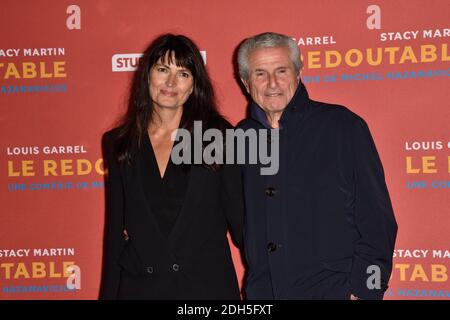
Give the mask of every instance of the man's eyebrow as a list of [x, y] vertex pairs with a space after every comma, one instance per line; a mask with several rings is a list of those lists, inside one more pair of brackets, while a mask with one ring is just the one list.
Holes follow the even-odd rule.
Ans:
[[[287, 69], [290, 67], [286, 66], [281, 66], [276, 68], [275, 67], [275, 71], [283, 69]], [[258, 69], [254, 69], [253, 72], [266, 72], [266, 70], [265, 69], [257, 68]]]

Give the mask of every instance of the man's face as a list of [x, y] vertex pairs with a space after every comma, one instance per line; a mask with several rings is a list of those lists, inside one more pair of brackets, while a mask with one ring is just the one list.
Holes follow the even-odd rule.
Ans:
[[293, 97], [299, 83], [300, 74], [296, 72], [294, 65], [289, 57], [290, 52], [288, 47], [276, 47], [272, 48], [263, 48], [257, 49], [249, 54], [248, 60], [249, 64], [249, 79], [241, 79], [252, 98], [266, 113], [281, 113]]

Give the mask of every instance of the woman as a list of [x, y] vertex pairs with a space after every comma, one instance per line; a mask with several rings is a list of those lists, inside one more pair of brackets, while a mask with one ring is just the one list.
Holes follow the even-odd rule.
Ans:
[[239, 246], [242, 240], [243, 206], [240, 172], [237, 167], [225, 164], [175, 165], [170, 157], [173, 146], [171, 135], [178, 128], [188, 129], [192, 134], [195, 121], [202, 121], [203, 130], [214, 128], [223, 131], [230, 126], [218, 112], [215, 104], [212, 86], [199, 51], [195, 44], [185, 36], [166, 34], [156, 39], [144, 53], [135, 77], [128, 111], [121, 126], [104, 134], [105, 160], [108, 168], [107, 191], [107, 215], [105, 231], [104, 265], [100, 298], [105, 299], [239, 299], [240, 295], [227, 237], [228, 226], [234, 242]]

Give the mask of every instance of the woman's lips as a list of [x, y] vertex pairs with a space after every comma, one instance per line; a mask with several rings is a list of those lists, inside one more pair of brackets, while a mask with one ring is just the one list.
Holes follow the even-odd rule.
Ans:
[[177, 93], [172, 91], [165, 90], [161, 90], [161, 93], [166, 96], [171, 97], [173, 97], [177, 95]]

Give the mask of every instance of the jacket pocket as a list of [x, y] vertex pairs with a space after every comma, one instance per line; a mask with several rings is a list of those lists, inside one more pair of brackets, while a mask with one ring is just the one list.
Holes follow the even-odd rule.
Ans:
[[342, 272], [347, 273], [351, 272], [353, 263], [353, 258], [351, 257], [346, 257], [346, 258], [324, 261], [323, 264], [324, 268], [331, 271], [338, 272]]
[[143, 274], [144, 269], [140, 259], [134, 247], [131, 242], [132, 241], [128, 241], [125, 247], [121, 253], [119, 257], [118, 263], [123, 270], [132, 275], [139, 275]]

